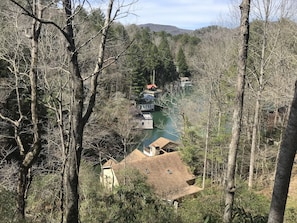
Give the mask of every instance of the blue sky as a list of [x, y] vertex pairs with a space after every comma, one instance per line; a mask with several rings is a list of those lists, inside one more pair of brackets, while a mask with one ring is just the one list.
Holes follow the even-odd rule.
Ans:
[[123, 18], [119, 21], [125, 25], [130, 24], [141, 24], [152, 23], [166, 25], [172, 25], [176, 26], [180, 28], [189, 29], [193, 30], [211, 25], [224, 25], [225, 19], [227, 22], [232, 0], [138, 0], [130, 9], [131, 15], [125, 18]]

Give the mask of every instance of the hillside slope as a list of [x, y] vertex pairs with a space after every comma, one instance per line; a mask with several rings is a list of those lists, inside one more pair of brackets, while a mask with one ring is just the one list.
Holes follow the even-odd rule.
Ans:
[[175, 26], [165, 25], [155, 24], [149, 23], [147, 24], [143, 24], [139, 25], [139, 27], [144, 28], [148, 28], [153, 32], [159, 32], [163, 31], [168, 33], [172, 35], [177, 35], [187, 33], [192, 33], [193, 31], [194, 30], [182, 29]]

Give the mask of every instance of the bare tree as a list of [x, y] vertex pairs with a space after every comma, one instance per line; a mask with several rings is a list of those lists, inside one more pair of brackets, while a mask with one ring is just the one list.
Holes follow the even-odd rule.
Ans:
[[98, 49], [98, 56], [96, 65], [93, 73], [91, 77], [90, 97], [87, 103], [87, 107], [84, 114], [84, 80], [81, 74], [78, 58], [77, 46], [75, 42], [75, 37], [73, 19], [73, 6], [71, 0], [63, 0], [63, 6], [66, 18], [66, 27], [65, 31], [61, 30], [68, 44], [68, 50], [70, 66], [70, 76], [73, 89], [71, 97], [70, 120], [71, 126], [69, 130], [68, 143], [65, 153], [66, 159], [63, 174], [63, 194], [64, 196], [62, 209], [64, 214], [62, 216], [63, 222], [67, 222], [72, 223], [79, 222], [79, 208], [78, 201], [79, 203], [78, 182], [79, 170], [83, 145], [83, 136], [84, 128], [93, 110], [96, 99], [96, 91], [98, 84], [97, 79], [102, 70], [104, 62], [105, 45], [107, 38], [107, 34], [112, 21], [111, 15], [114, 1], [110, 0], [108, 7], [105, 21], [101, 33], [101, 37]]
[[[224, 182], [222, 179], [225, 172], [225, 167], [227, 166], [224, 161], [227, 156], [226, 147], [228, 147], [227, 141], [229, 140], [229, 135], [224, 127], [225, 123], [224, 117], [231, 112], [232, 108], [230, 105], [231, 101], [230, 92], [234, 91], [228, 87], [235, 85], [234, 75], [230, 68], [236, 63], [236, 48], [238, 40], [233, 37], [237, 34], [234, 32], [230, 32], [230, 30], [218, 29], [205, 34], [206, 36], [201, 41], [201, 45], [197, 54], [197, 58], [195, 62], [195, 67], [201, 74], [202, 77], [194, 84], [199, 86], [200, 93], [199, 98], [203, 95], [210, 95], [208, 90], [212, 89], [211, 96], [211, 116], [204, 119], [210, 121], [209, 148], [208, 156], [209, 172], [213, 178], [213, 181], [220, 183]], [[200, 119], [204, 117], [200, 113], [199, 116], [195, 115], [191, 115]], [[208, 105], [204, 105], [205, 111], [207, 110]], [[205, 120], [204, 126], [208, 126]], [[198, 106], [203, 107], [200, 102]]]
[[266, 1], [267, 0], [264, 1], [265, 13], [265, 19], [263, 23], [263, 31], [262, 42], [260, 60], [260, 68], [259, 75], [254, 74], [257, 76], [257, 82], [258, 84], [256, 92], [257, 92], [256, 99], [254, 117], [252, 131], [252, 136], [251, 153], [250, 157], [249, 176], [248, 186], [250, 190], [251, 189], [253, 184], [254, 172], [255, 153], [257, 142], [258, 137], [257, 137], [260, 113], [260, 102], [262, 97], [262, 93], [264, 86], [264, 74], [267, 63], [265, 60], [266, 59], [267, 35], [267, 28], [269, 16], [270, 8], [270, 0]]
[[[255, 21], [254, 25], [256, 32], [253, 32], [253, 37], [255, 37], [255, 41], [250, 40], [251, 62], [250, 69], [253, 75], [253, 79], [256, 81], [256, 85], [254, 89], [256, 95], [255, 98], [254, 112], [252, 128], [251, 154], [250, 158], [249, 175], [248, 187], [251, 189], [253, 185], [253, 181], [255, 169], [255, 162], [256, 150], [260, 141], [259, 127], [262, 123], [260, 124], [261, 110], [265, 104], [265, 101], [271, 100], [271, 97], [263, 97], [263, 95], [271, 93], [271, 89], [266, 86], [276, 81], [272, 77], [275, 69], [274, 61], [280, 61], [281, 57], [274, 56], [285, 49], [281, 49], [280, 45], [281, 33], [284, 27], [281, 23], [285, 18], [289, 18], [295, 4], [292, 0], [286, 1], [260, 0], [255, 0], [252, 5], [253, 9], [251, 13], [254, 13], [258, 21]], [[272, 18], [279, 18], [278, 23], [270, 22]], [[253, 80], [251, 80], [249, 85], [251, 88]], [[261, 32], [258, 31], [260, 27]]]
[[228, 160], [228, 164], [226, 178], [225, 205], [224, 218], [224, 222], [228, 223], [232, 221], [232, 212], [234, 200], [235, 190], [235, 174], [237, 153], [238, 149], [241, 129], [242, 116], [244, 97], [245, 80], [246, 72], [246, 68], [248, 51], [249, 29], [249, 20], [250, 4], [250, 0], [243, 0], [240, 6], [241, 13], [240, 26], [240, 42], [238, 60], [237, 90], [236, 95], [234, 107], [233, 118], [232, 136], [229, 151]]
[[211, 117], [212, 101], [212, 92], [213, 90], [212, 83], [209, 85], [211, 85], [210, 90], [208, 102], [207, 120], [206, 132], [205, 137], [205, 143], [204, 158], [203, 171], [202, 182], [202, 186], [203, 190], [205, 188], [205, 184], [207, 168], [207, 160], [209, 148], [209, 144], [210, 126]]
[[[115, 62], [122, 52], [115, 56], [110, 58], [106, 61], [104, 60], [106, 43], [109, 29], [114, 20], [119, 15], [126, 15], [119, 11], [123, 7], [128, 7], [133, 3], [124, 5], [123, 1], [118, 3], [117, 8], [113, 13], [114, 0], [110, 0], [108, 5], [104, 23], [100, 30], [94, 36], [82, 43], [78, 44], [76, 37], [76, 27], [73, 19], [79, 14], [81, 7], [77, 7], [73, 1], [69, 0], [63, 0], [61, 5], [64, 12], [65, 24], [60, 24], [54, 20], [47, 20], [38, 15], [32, 13], [18, 1], [14, 0], [9, 0], [13, 3], [20, 7], [24, 14], [32, 18], [40, 24], [44, 24], [51, 25], [57, 29], [62, 35], [67, 46], [66, 47], [68, 54], [68, 67], [69, 81], [68, 83], [70, 91], [68, 115], [69, 117], [67, 131], [61, 131], [65, 129], [60, 127], [62, 142], [64, 142], [64, 164], [62, 173], [63, 177], [62, 192], [62, 203], [61, 207], [62, 211], [62, 222], [79, 222], [79, 208], [78, 181], [79, 170], [83, 146], [83, 137], [85, 127], [93, 111], [96, 100], [98, 82], [98, 78], [104, 68]], [[99, 38], [97, 58], [94, 70], [91, 74], [87, 75], [82, 74], [78, 56], [80, 50], [90, 42], [96, 39], [97, 36]], [[59, 121], [62, 117], [61, 112], [64, 109], [54, 108], [57, 112]]]
[[[33, 137], [32, 142], [28, 145], [25, 145], [20, 132], [24, 123], [24, 119], [29, 117], [25, 117], [22, 111], [19, 93], [17, 74], [15, 72], [16, 78], [16, 88], [19, 116], [18, 120], [13, 120], [0, 114], [0, 118], [14, 126], [15, 132], [15, 139], [19, 150], [20, 158], [20, 163], [18, 173], [17, 201], [17, 213], [19, 219], [25, 219], [25, 198], [29, 183], [31, 183], [27, 181], [30, 180], [30, 169], [37, 158], [41, 150], [41, 141], [39, 121], [38, 111], [37, 108], [38, 104], [37, 81], [38, 53], [39, 40], [41, 29], [42, 24], [38, 21], [36, 19], [32, 19], [30, 38], [31, 38], [31, 57], [29, 73], [31, 93], [30, 92], [31, 104], [31, 111], [32, 131]], [[32, 3], [32, 14], [37, 17], [42, 18], [42, 13], [43, 9], [41, 8], [39, 0], [34, 0]], [[25, 148], [29, 146], [29, 150]]]

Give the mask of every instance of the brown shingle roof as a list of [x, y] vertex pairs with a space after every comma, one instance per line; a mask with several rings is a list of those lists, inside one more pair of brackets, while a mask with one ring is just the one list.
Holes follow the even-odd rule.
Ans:
[[163, 137], [161, 137], [159, 138], [150, 144], [150, 146], [152, 146], [157, 147], [157, 146], [161, 149], [162, 149], [167, 145], [170, 143], [175, 144], [173, 145], [177, 145], [179, 144], [175, 142]]
[[112, 166], [116, 164], [118, 164], [118, 162], [114, 159], [110, 159], [102, 165], [104, 166], [102, 167], [108, 167]]
[[[195, 177], [190, 173], [187, 166], [183, 162], [180, 157], [179, 152], [172, 152], [152, 157], [143, 157], [138, 160], [126, 161], [125, 165], [127, 169], [128, 168], [136, 169], [147, 177], [147, 183], [153, 187], [156, 194], [165, 199], [171, 200], [180, 198], [186, 195], [192, 194], [202, 190], [198, 187], [194, 186], [190, 186], [187, 181], [191, 180]], [[118, 178], [119, 173], [124, 167], [124, 163], [123, 161], [120, 163], [112, 166], [120, 184], [122, 179]]]
[[120, 162], [121, 163], [125, 161], [128, 162], [133, 162], [131, 161], [139, 160], [146, 157], [140, 150], [136, 149], [132, 151], [125, 159]]

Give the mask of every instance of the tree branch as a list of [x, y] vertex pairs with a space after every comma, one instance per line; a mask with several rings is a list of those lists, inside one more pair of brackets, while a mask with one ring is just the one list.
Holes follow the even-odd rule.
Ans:
[[23, 13], [23, 14], [28, 16], [34, 19], [43, 24], [48, 24], [52, 25], [58, 29], [66, 39], [67, 41], [67, 42], [71, 43], [71, 40], [68, 35], [67, 32], [66, 32], [56, 23], [52, 21], [46, 20], [38, 17], [28, 10], [23, 6], [21, 4], [14, 0], [8, 0], [10, 1], [22, 9], [25, 13]]
[[0, 118], [5, 121], [16, 127], [18, 127], [20, 123], [19, 121], [15, 121], [9, 118], [4, 116], [0, 113]]
[[93, 110], [94, 104], [95, 106], [96, 96], [96, 91], [98, 83], [97, 82], [98, 76], [102, 69], [104, 61], [104, 55], [106, 44], [107, 36], [111, 23], [111, 14], [113, 6], [114, 0], [110, 0], [108, 5], [107, 12], [102, 32], [102, 36], [99, 47], [98, 52], [97, 64], [96, 64], [91, 81], [91, 92], [90, 97], [85, 115], [83, 115], [82, 121], [82, 125], [85, 126]]

